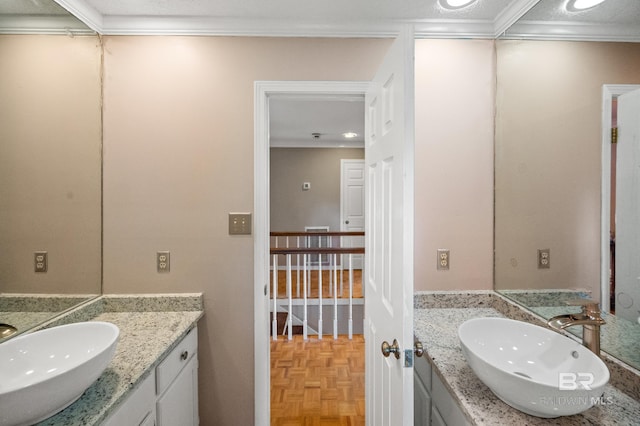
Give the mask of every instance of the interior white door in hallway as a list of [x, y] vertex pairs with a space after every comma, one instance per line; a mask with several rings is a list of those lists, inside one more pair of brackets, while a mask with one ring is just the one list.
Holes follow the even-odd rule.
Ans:
[[[365, 287], [365, 318], [364, 322], [366, 353], [365, 359], [366, 411], [367, 424], [374, 426], [408, 426], [413, 424], [413, 257], [414, 121], [414, 43], [412, 31], [405, 29], [392, 45], [365, 96], [365, 133], [366, 194], [365, 277], [362, 282]], [[382, 344], [387, 345], [387, 356], [383, 356]]]
[[616, 161], [616, 252], [616, 285], [615, 289], [616, 299], [616, 314], [633, 322], [640, 318], [640, 264], [637, 260], [640, 249], [640, 89], [618, 96], [618, 137]]
[[[360, 159], [341, 159], [341, 231], [345, 232], [356, 231], [365, 231], [365, 174], [364, 160]], [[359, 247], [364, 246], [364, 241], [362, 237], [346, 237], [343, 245], [354, 247]], [[363, 265], [363, 255], [353, 255], [353, 269], [362, 269]], [[345, 255], [342, 263], [343, 267], [348, 267], [348, 261]]]

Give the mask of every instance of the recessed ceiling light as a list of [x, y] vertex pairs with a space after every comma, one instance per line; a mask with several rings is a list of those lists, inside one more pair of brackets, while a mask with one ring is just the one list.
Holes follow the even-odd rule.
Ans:
[[577, 12], [575, 11], [581, 11], [592, 8], [604, 2], [606, 0], [570, 0], [567, 2], [566, 9], [569, 11]]
[[463, 8], [473, 3], [478, 0], [440, 0], [440, 5], [445, 8], [448, 9], [458, 9]]
[[351, 132], [345, 132], [347, 133], [343, 133], [342, 136], [347, 139], [351, 139], [357, 137], [358, 135], [357, 133]]

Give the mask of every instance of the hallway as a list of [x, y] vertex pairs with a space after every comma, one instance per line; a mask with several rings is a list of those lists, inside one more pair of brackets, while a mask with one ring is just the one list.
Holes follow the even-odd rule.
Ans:
[[365, 422], [364, 349], [364, 336], [355, 334], [351, 341], [344, 335], [335, 340], [327, 336], [324, 340], [310, 339], [306, 342], [297, 334], [291, 342], [281, 335], [277, 341], [271, 341], [271, 426], [327, 426], [331, 425], [354, 426], [363, 426]]

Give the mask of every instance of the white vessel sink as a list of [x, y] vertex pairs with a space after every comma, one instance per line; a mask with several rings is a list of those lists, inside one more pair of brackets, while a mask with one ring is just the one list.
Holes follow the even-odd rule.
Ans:
[[551, 330], [524, 322], [500, 318], [477, 318], [466, 321], [458, 329], [462, 350], [472, 370], [502, 401], [515, 408], [530, 415], [547, 418], [577, 414], [600, 402], [604, 388], [609, 379], [609, 371], [601, 359], [579, 343]]
[[53, 415], [65, 408], [79, 398], [90, 385], [100, 376], [111, 360], [114, 354], [119, 333], [118, 326], [104, 322], [82, 322], [52, 328], [16, 337], [0, 345], [0, 426], [30, 425]]

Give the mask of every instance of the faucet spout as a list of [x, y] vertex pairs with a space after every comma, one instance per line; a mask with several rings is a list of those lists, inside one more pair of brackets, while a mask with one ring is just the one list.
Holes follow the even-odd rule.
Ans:
[[563, 315], [559, 315], [551, 318], [547, 323], [551, 328], [562, 330], [566, 328], [577, 324], [577, 322], [581, 320], [577, 318], [575, 314], [567, 314]]
[[583, 345], [600, 357], [600, 326], [606, 323], [601, 317], [601, 313], [597, 302], [589, 299], [581, 299], [570, 303], [569, 304], [582, 306], [582, 313], [559, 315], [552, 318], [546, 323], [551, 327], [560, 331], [572, 326], [583, 326]]

